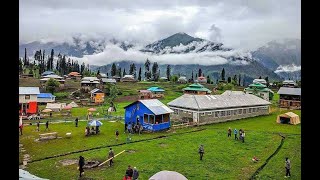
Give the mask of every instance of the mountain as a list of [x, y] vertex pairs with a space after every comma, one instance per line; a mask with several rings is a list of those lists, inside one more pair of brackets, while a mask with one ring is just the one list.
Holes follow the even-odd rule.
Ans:
[[[72, 43], [50, 43], [42, 44], [38, 42], [31, 43], [20, 46], [22, 57], [24, 52], [24, 47], [27, 47], [28, 53], [41, 49], [46, 49], [47, 55], [53, 47], [56, 54], [60, 53], [72, 56], [81, 57], [86, 54], [94, 54], [102, 52], [110, 43], [119, 47], [125, 51], [132, 50], [130, 55], [134, 52], [133, 54], [138, 54], [142, 57], [149, 56], [151, 61], [155, 61], [153, 58], [167, 59], [164, 61], [172, 66], [172, 74], [177, 74], [186, 75], [189, 79], [191, 76], [191, 72], [194, 71], [194, 77], [200, 67], [206, 76], [209, 75], [216, 79], [219, 78], [222, 68], [225, 68], [227, 77], [242, 74], [246, 74], [246, 80], [250, 81], [255, 78], [268, 76], [270, 80], [281, 80], [281, 78], [275, 73], [253, 59], [250, 52], [244, 52], [222, 46], [224, 44], [217, 42], [213, 42], [203, 39], [193, 37], [185, 33], [177, 33], [168, 37], [150, 44], [143, 46], [143, 48], [138, 48], [140, 46], [126, 42], [122, 42], [114, 39], [107, 40], [103, 39], [95, 40], [86, 40], [79, 38], [74, 38]], [[126, 58], [121, 61], [117, 60], [117, 64], [128, 73], [130, 63], [137, 62], [137, 58], [135, 61]], [[92, 70], [96, 71], [100, 68], [100, 72], [109, 73], [111, 64], [107, 63], [103, 66], [91, 66]], [[157, 62], [159, 63], [161, 76], [165, 76], [166, 68], [166, 64]], [[135, 63], [138, 71], [143, 64]], [[176, 63], [176, 57], [180, 58], [180, 63]], [[108, 51], [114, 58], [114, 51]], [[138, 62], [144, 62], [146, 59], [142, 59]], [[113, 59], [105, 59], [110, 61], [113, 62]], [[126, 53], [120, 51], [119, 53]], [[94, 64], [95, 63], [88, 63], [94, 65]]]
[[177, 33], [173, 35], [161, 40], [155, 42], [146, 46], [145, 47], [145, 48], [140, 51], [145, 52], [149, 52], [155, 54], [161, 54], [174, 53], [176, 54], [193, 52], [197, 53], [207, 51], [216, 51], [218, 50], [227, 51], [232, 49], [222, 47], [223, 43], [216, 43], [212, 42], [199, 38], [195, 38], [185, 33]]
[[255, 59], [265, 67], [277, 73], [281, 77], [288, 79], [288, 78], [295, 79], [301, 79], [301, 40], [297, 39], [284, 39], [282, 40], [276, 40], [272, 41], [252, 52], [252, 57]]

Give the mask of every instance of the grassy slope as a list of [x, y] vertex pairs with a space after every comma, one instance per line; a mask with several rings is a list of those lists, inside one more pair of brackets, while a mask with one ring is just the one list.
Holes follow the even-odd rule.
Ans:
[[[124, 149], [132, 149], [136, 151], [135, 153], [126, 153], [115, 159], [116, 165], [110, 169], [105, 166], [101, 168], [90, 170], [86, 170], [86, 176], [96, 179], [120, 179], [123, 175], [128, 164], [133, 166], [137, 166], [140, 171], [141, 179], [146, 179], [160, 170], [164, 169], [177, 171], [187, 176], [188, 179], [234, 179], [248, 179], [255, 171], [275, 150], [280, 143], [281, 138], [275, 133], [301, 134], [301, 126], [284, 125], [275, 123], [276, 115], [275, 113], [268, 116], [264, 116], [223, 123], [204, 126], [206, 130], [200, 132], [169, 137], [167, 138], [114, 147], [116, 153]], [[115, 143], [113, 133], [116, 128], [124, 128], [120, 123], [106, 123], [101, 127], [102, 134], [86, 138], [83, 136], [84, 126], [83, 121], [80, 128], [73, 127], [73, 124], [60, 124], [52, 125], [52, 129], [57, 130], [62, 135], [66, 132], [71, 130], [74, 136], [70, 139], [61, 139], [38, 143], [34, 142], [32, 137], [21, 139], [28, 153], [32, 154], [34, 159], [73, 150]], [[291, 179], [299, 179], [301, 173], [300, 152], [300, 135], [291, 135], [296, 139], [289, 137], [282, 148], [279, 152], [262, 171], [260, 175], [261, 179], [277, 179], [283, 177], [283, 155], [289, 155], [293, 160], [292, 165], [296, 175]], [[28, 164], [28, 170], [37, 175], [53, 179], [75, 179], [77, 175], [76, 165], [63, 166], [57, 161], [65, 159], [76, 159], [81, 154], [74, 154], [63, 157], [61, 157]], [[240, 129], [241, 128], [246, 131], [246, 143], [242, 143], [226, 137], [226, 130], [228, 127]], [[90, 159], [103, 161], [104, 160], [108, 150], [104, 149], [95, 150], [81, 153], [86, 159]], [[199, 144], [204, 144], [206, 152], [203, 163], [198, 160], [197, 148]], [[35, 127], [25, 127], [25, 133], [23, 137], [38, 134], [32, 131]], [[133, 140], [159, 135], [158, 133], [140, 135], [140, 137], [134, 135]], [[251, 157], [256, 156], [262, 160], [258, 163], [251, 163]], [[288, 154], [286, 149], [297, 149], [292, 154]], [[123, 142], [125, 138], [122, 133], [119, 141]], [[189, 127], [181, 131], [191, 130]], [[295, 112], [300, 115], [300, 110]]]

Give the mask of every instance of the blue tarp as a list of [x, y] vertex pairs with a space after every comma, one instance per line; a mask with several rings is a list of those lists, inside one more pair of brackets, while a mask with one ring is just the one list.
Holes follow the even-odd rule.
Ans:
[[158, 87], [151, 87], [148, 89], [147, 90], [154, 92], [164, 92], [165, 90]]
[[56, 97], [50, 93], [41, 93], [37, 95], [37, 98], [49, 98]]

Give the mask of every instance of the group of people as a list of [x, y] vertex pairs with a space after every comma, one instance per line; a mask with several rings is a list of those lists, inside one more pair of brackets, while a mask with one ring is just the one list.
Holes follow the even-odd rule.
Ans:
[[141, 134], [142, 129], [143, 131], [143, 127], [139, 122], [139, 120], [137, 123], [133, 123], [129, 122], [128, 125], [126, 122], [125, 127], [125, 133], [127, 132], [131, 134], [137, 133]]
[[136, 167], [135, 166], [133, 170], [129, 164], [127, 171], [126, 169], [126, 171], [125, 175], [123, 179], [124, 180], [138, 180], [139, 174], [139, 173]]
[[[245, 134], [244, 130], [240, 129], [239, 132], [239, 139], [238, 136], [238, 130], [235, 128], [233, 132], [234, 132], [235, 140], [241, 140], [244, 144]], [[228, 137], [231, 137], [231, 133], [232, 131], [230, 127], [228, 129]]]
[[[40, 122], [39, 120], [36, 124], [37, 128], [36, 129], [39, 133], [40, 129]], [[49, 121], [45, 121], [47, 122], [45, 123], [46, 129], [44, 130], [50, 130], [49, 127]]]
[[85, 131], [85, 136], [93, 135], [94, 134], [98, 134], [100, 132], [99, 127], [100, 126], [93, 127], [92, 125], [91, 130], [89, 126], [86, 126]]

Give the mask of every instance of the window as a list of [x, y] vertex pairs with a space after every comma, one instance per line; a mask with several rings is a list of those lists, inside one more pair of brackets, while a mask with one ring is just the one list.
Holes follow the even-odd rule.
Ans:
[[205, 113], [200, 113], [201, 116], [205, 116]]
[[248, 114], [249, 113], [253, 112], [252, 111], [252, 108], [249, 108]]
[[225, 116], [225, 111], [221, 111], [221, 117]]
[[227, 112], [227, 116], [231, 116], [231, 111], [229, 109]]
[[25, 95], [25, 99], [28, 100], [30, 99], [30, 95]]
[[163, 122], [169, 122], [169, 114], [164, 114], [163, 117]]
[[149, 115], [149, 123], [151, 124], [155, 124], [155, 116], [153, 115]]
[[189, 111], [188, 114], [192, 114], [193, 113]]
[[243, 114], [246, 114], [247, 110], [248, 109], [243, 109]]
[[148, 123], [149, 122], [148, 119], [148, 115], [146, 114], [144, 114], [144, 123]]
[[237, 110], [234, 110], [233, 113], [233, 115], [236, 115], [237, 114]]
[[179, 114], [179, 110], [178, 109], [174, 109], [174, 114]]
[[187, 111], [183, 111], [183, 113], [187, 113]]
[[208, 112], [207, 116], [208, 115], [212, 115], [212, 112]]
[[238, 112], [238, 114], [242, 114], [242, 109], [239, 109]]
[[215, 112], [215, 117], [219, 117], [220, 116], [220, 112], [218, 111]]
[[155, 118], [155, 124], [159, 124], [162, 123], [162, 115], [156, 115]]

